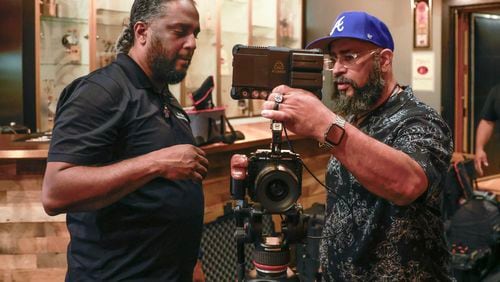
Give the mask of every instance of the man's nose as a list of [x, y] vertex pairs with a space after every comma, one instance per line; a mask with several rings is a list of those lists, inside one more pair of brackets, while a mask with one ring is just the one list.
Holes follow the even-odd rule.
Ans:
[[192, 50], [196, 49], [196, 36], [193, 34], [191, 34], [186, 40], [185, 44], [184, 45], [185, 48], [192, 49]]
[[332, 71], [334, 75], [334, 76], [338, 76], [338, 75], [346, 72], [347, 71], [347, 67], [338, 60], [337, 61], [333, 61]]

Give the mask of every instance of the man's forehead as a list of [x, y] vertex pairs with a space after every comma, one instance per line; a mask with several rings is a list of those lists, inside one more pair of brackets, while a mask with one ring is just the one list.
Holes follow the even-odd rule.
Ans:
[[199, 15], [197, 10], [195, 6], [189, 1], [174, 1], [164, 2], [165, 7], [163, 8], [163, 12], [160, 18], [164, 21], [168, 22], [169, 25], [196, 25], [195, 28], [199, 29]]
[[334, 54], [352, 51], [356, 51], [366, 49], [367, 47], [371, 48], [375, 46], [374, 44], [361, 40], [354, 39], [350, 38], [341, 38], [336, 40], [335, 40], [330, 43], [330, 49], [329, 47], [330, 54]]
[[163, 13], [163, 17], [168, 16], [166, 17], [178, 16], [182, 14], [184, 16], [193, 17], [197, 19], [195, 20], [199, 20], [199, 15], [198, 11], [196, 7], [192, 1], [184, 0], [180, 0], [176, 1], [170, 1], [164, 2], [162, 3], [163, 7], [162, 11]]

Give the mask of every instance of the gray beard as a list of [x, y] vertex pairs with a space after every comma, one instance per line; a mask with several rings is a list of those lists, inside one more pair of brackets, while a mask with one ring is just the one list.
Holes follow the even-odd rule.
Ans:
[[[385, 82], [381, 76], [380, 65], [376, 60], [375, 64], [370, 73], [368, 81], [365, 86], [360, 87], [353, 81], [342, 76], [334, 78], [332, 98], [333, 103], [332, 110], [340, 115], [345, 117], [353, 115], [356, 116], [369, 112], [382, 96], [382, 94], [385, 84]], [[336, 84], [341, 82], [344, 83], [349, 83], [352, 87], [354, 91], [353, 96], [347, 96], [345, 91], [339, 91]]]

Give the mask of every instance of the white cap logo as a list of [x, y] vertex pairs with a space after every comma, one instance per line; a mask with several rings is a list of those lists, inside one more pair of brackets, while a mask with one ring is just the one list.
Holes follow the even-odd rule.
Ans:
[[342, 32], [344, 28], [343, 23], [344, 25], [343, 19], [344, 21], [345, 16], [343, 16], [337, 20], [330, 33], [330, 36], [334, 34], [335, 30], [339, 31], [337, 32]]

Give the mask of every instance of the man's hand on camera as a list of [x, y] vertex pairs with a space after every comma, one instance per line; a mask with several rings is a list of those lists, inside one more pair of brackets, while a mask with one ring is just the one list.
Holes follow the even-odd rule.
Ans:
[[[285, 85], [281, 85], [273, 89], [273, 93], [270, 94], [267, 101], [263, 105], [262, 116], [272, 120], [283, 122], [286, 128], [299, 135], [310, 137], [320, 141], [324, 140], [324, 133], [332, 122], [335, 116], [314, 94], [303, 89], [291, 88]], [[283, 95], [283, 100], [279, 105], [278, 110], [273, 110], [275, 107], [275, 95]]]
[[246, 178], [248, 164], [248, 160], [246, 155], [236, 154], [232, 156], [231, 161], [231, 174], [232, 178], [238, 180], [242, 180]]
[[179, 180], [190, 179], [196, 181], [202, 181], [207, 174], [208, 168], [208, 161], [205, 156], [206, 156], [205, 152], [201, 149], [195, 146], [188, 144], [181, 145], [177, 145], [158, 150], [149, 154], [160, 170], [160, 176], [170, 180]]

